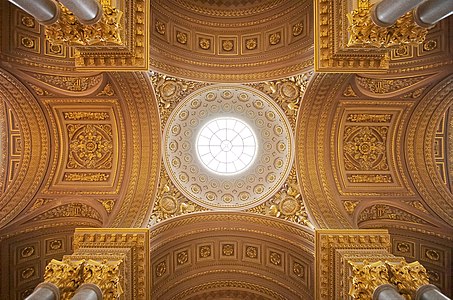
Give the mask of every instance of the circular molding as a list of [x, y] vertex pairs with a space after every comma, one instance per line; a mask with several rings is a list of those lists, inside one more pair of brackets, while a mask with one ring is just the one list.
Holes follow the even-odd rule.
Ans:
[[[290, 125], [285, 115], [275, 102], [266, 95], [252, 88], [240, 85], [214, 85], [199, 90], [191, 94], [181, 101], [170, 116], [165, 127], [163, 149], [164, 164], [172, 181], [187, 198], [208, 209], [217, 210], [225, 209], [232, 210], [240, 210], [254, 207], [268, 200], [281, 186], [288, 175], [293, 162], [294, 144]], [[251, 131], [255, 132], [256, 144], [256, 157], [242, 172], [226, 176], [207, 169], [196, 156], [196, 141], [205, 126], [214, 119], [219, 117], [235, 119], [249, 125]]]

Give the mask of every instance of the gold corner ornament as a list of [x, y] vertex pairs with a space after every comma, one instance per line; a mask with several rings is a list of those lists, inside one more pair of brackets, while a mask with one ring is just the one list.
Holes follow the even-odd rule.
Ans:
[[415, 45], [423, 43], [428, 32], [428, 28], [421, 27], [414, 22], [413, 12], [411, 11], [399, 18], [394, 25], [387, 27], [381, 27], [372, 22], [371, 15], [371, 9], [372, 5], [367, 1], [359, 1], [359, 7], [346, 15], [349, 22], [348, 30], [349, 36], [348, 47], [367, 47], [386, 48], [399, 47], [404, 44]]
[[123, 15], [122, 11], [119, 10], [108, 5], [103, 5], [103, 15], [100, 20], [100, 21], [92, 25], [85, 25], [79, 22], [73, 13], [67, 8], [60, 3], [61, 14], [58, 21], [51, 25], [45, 27], [45, 34], [48, 41], [53, 44], [63, 44], [71, 46], [88, 46], [100, 44], [107, 45], [122, 45], [123, 41], [121, 37], [122, 24], [121, 19]]

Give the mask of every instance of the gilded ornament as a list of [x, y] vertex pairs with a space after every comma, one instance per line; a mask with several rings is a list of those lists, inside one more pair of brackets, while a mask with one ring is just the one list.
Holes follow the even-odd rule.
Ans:
[[293, 36], [298, 36], [302, 33], [304, 26], [302, 21], [297, 23], [292, 26], [292, 32]]
[[167, 270], [166, 263], [167, 262], [163, 261], [161, 262], [157, 265], [155, 269], [155, 273], [156, 277], [161, 277], [165, 274]]
[[98, 202], [100, 202], [108, 214], [110, 214], [112, 211], [115, 204], [115, 201], [111, 199], [98, 199]]
[[63, 52], [63, 47], [62, 45], [54, 44], [49, 43], [48, 51], [53, 54], [62, 54]]
[[49, 244], [50, 251], [51, 250], [58, 250], [62, 248], [62, 241], [60, 240], [52, 240]]
[[403, 242], [402, 243], [398, 243], [396, 247], [396, 249], [399, 251], [397, 252], [404, 253], [409, 253], [411, 249], [412, 248], [410, 244]]
[[177, 254], [177, 263], [178, 265], [182, 265], [188, 262], [188, 251], [186, 250], [178, 253]]
[[364, 260], [363, 263], [348, 262], [351, 268], [352, 273], [349, 294], [353, 299], [361, 299], [365, 300], [372, 299], [373, 293], [375, 288], [381, 285], [389, 283], [388, 267], [384, 262], [380, 261], [370, 263], [366, 260]]
[[195, 89], [204, 85], [204, 83], [199, 83], [188, 81], [183, 80], [161, 74], [153, 73], [151, 76], [151, 81], [157, 96], [159, 103], [159, 110], [161, 117], [161, 121], [164, 125], [168, 117], [179, 101]]
[[199, 44], [200, 48], [206, 50], [210, 49], [211, 45], [211, 41], [209, 39], [205, 38], [200, 38], [199, 40]]
[[431, 270], [427, 270], [428, 278], [429, 276], [429, 281], [433, 283], [439, 283], [440, 281], [441, 276], [440, 275], [438, 272]]
[[34, 73], [33, 76], [37, 79], [44, 82], [57, 88], [62, 89], [73, 92], [77, 92], [86, 91], [95, 87], [100, 84], [103, 78], [102, 74], [87, 77], [71, 76], [52, 75], [46, 74]]
[[390, 278], [390, 282], [395, 285], [398, 289], [399, 293], [408, 297], [410, 297], [406, 299], [415, 299], [415, 294], [417, 289], [422, 285], [429, 284], [428, 275], [424, 266], [417, 261], [411, 263], [407, 263], [404, 259], [400, 263], [396, 264], [388, 263], [387, 265], [389, 270]]
[[360, 223], [369, 220], [378, 220], [383, 219], [404, 221], [412, 223], [423, 224], [430, 224], [425, 220], [413, 214], [392, 206], [383, 204], [375, 204], [363, 210], [360, 214], [358, 218], [358, 223]]
[[34, 40], [30, 38], [26, 37], [22, 37], [21, 40], [21, 45], [27, 48], [34, 48], [35, 44]]
[[356, 97], [357, 95], [351, 85], [349, 84], [345, 90], [344, 89], [343, 96], [348, 97]]
[[417, 45], [422, 43], [425, 39], [428, 29], [419, 26], [414, 22], [412, 12], [409, 12], [398, 19], [395, 24], [389, 27], [382, 27], [375, 25], [371, 19], [370, 5], [366, 3], [365, 5], [362, 5], [357, 9], [347, 14], [347, 16], [349, 23], [348, 29], [349, 35], [348, 47], [374, 47], [381, 48], [400, 47], [402, 44]]
[[388, 171], [389, 169], [386, 156], [386, 143], [388, 128], [388, 126], [345, 126], [344, 132], [343, 153], [346, 170], [357, 170], [364, 171], [369, 170]]
[[52, 95], [46, 90], [42, 89], [42, 88], [30, 83], [29, 84], [33, 89], [37, 95], [41, 96], [45, 96]]
[[73, 295], [75, 291], [83, 282], [82, 274], [83, 270], [84, 260], [73, 261], [68, 259], [64, 259], [63, 261], [52, 259], [47, 265], [45, 269], [44, 276], [44, 281], [52, 283], [59, 287], [61, 294], [61, 299], [70, 299]]
[[222, 247], [222, 251], [223, 255], [228, 256], [233, 256], [234, 254], [234, 245], [232, 244], [223, 244]]
[[277, 266], [280, 266], [282, 263], [282, 258], [280, 254], [276, 252], [271, 251], [269, 257], [270, 262], [273, 264]]
[[23, 25], [29, 28], [33, 28], [35, 25], [35, 21], [32, 17], [28, 16], [22, 16], [21, 19], [22, 26]]
[[420, 201], [416, 200], [405, 200], [403, 202], [421, 211], [426, 213], [428, 212], [424, 206]]
[[21, 278], [24, 279], [28, 279], [34, 275], [35, 275], [35, 269], [32, 267], [28, 267], [23, 270], [22, 270], [21, 274]]
[[155, 24], [155, 28], [157, 32], [161, 35], [164, 35], [166, 30], [166, 26], [165, 23], [159, 20], [156, 20]]
[[154, 206], [152, 214], [150, 218], [148, 226], [151, 226], [163, 220], [179, 215], [189, 213], [196, 211], [206, 210], [186, 199], [173, 184], [169, 178], [165, 170], [162, 170], [157, 196], [156, 205]]
[[104, 182], [109, 180], [110, 174], [101, 172], [80, 172], [76, 173], [72, 172], [65, 172], [63, 177], [63, 181], [87, 182]]
[[70, 112], [65, 112], [64, 111], [63, 116], [65, 120], [78, 120], [76, 121], [82, 120], [86, 121], [87, 120], [96, 120], [101, 121], [110, 120], [110, 116], [109, 113], [105, 112], [88, 112], [76, 111], [72, 111]]
[[159, 203], [161, 211], [167, 214], [172, 214], [176, 212], [178, 208], [177, 200], [172, 196], [167, 196], [169, 195], [162, 197], [161, 201]]
[[392, 118], [392, 114], [348, 114], [346, 118], [347, 121], [350, 122], [360, 123], [364, 122], [371, 123], [386, 123], [390, 122]]
[[228, 52], [233, 50], [234, 48], [234, 41], [232, 40], [223, 40], [222, 43], [222, 48], [223, 50]]
[[250, 39], [246, 39], [245, 42], [246, 48], [249, 50], [253, 50], [257, 48], [258, 44], [257, 38], [252, 38]]
[[301, 99], [308, 85], [309, 81], [314, 72], [308, 72], [303, 74], [276, 81], [269, 81], [262, 83], [253, 85], [257, 88], [261, 90], [272, 97], [280, 106], [284, 111], [288, 118], [292, 127], [295, 128], [297, 114]]
[[301, 278], [304, 279], [305, 277], [305, 267], [299, 263], [298, 262], [294, 262], [293, 265], [293, 272], [296, 276]]
[[98, 96], [114, 96], [115, 94], [115, 92], [113, 88], [110, 83], [107, 83], [104, 87], [102, 91], [98, 93], [97, 97]]
[[431, 51], [435, 49], [436, 49], [437, 45], [437, 42], [434, 40], [429, 40], [423, 43], [423, 50], [427, 51]]
[[351, 174], [347, 176], [347, 178], [348, 182], [353, 183], [393, 183], [393, 179], [391, 175], [383, 174]]
[[123, 289], [121, 285], [121, 266], [123, 262], [122, 260], [118, 260], [112, 261], [105, 259], [101, 261], [95, 261], [90, 259], [85, 261], [83, 271], [83, 283], [89, 283], [96, 284], [101, 290], [103, 295], [103, 299], [118, 299], [123, 293]]
[[205, 246], [201, 246], [199, 249], [199, 257], [202, 258], [206, 258], [211, 256], [211, 246], [207, 245]]
[[27, 246], [22, 249], [20, 253], [22, 259], [23, 258], [27, 258], [31, 256], [35, 253], [35, 248], [31, 246]]
[[276, 44], [280, 43], [281, 39], [281, 33], [279, 32], [278, 32], [271, 34], [269, 37], [269, 41], [270, 45], [278, 45]]
[[345, 209], [348, 213], [349, 214], [353, 214], [354, 211], [359, 202], [360, 201], [355, 201], [345, 200], [347, 201], [343, 201], [343, 206], [344, 204]]
[[441, 256], [438, 251], [432, 249], [428, 249], [427, 251], [426, 249], [425, 256], [428, 258], [433, 261], [439, 261]]
[[271, 199], [257, 207], [248, 210], [248, 211], [272, 216], [311, 227], [313, 226], [308, 219], [308, 216], [302, 198], [295, 170], [293, 167], [286, 181], [281, 188]]
[[84, 46], [91, 45], [103, 44], [107, 45], [111, 44], [116, 45], [122, 45], [123, 43], [121, 35], [122, 26], [121, 25], [122, 12], [115, 8], [107, 6], [103, 6], [103, 15], [100, 21], [92, 25], [82, 25], [68, 8], [60, 4], [60, 11], [61, 11], [59, 19], [56, 23], [45, 27], [45, 34], [47, 39], [53, 44], [64, 44], [73, 46], [78, 45]]
[[249, 259], [250, 258], [254, 259], [258, 257], [258, 248], [253, 246], [247, 246], [246, 249], [246, 255]]
[[178, 42], [179, 43], [184, 45], [187, 44], [188, 38], [187, 34], [179, 31], [177, 31], [176, 36], [176, 38]]
[[385, 94], [399, 91], [405, 88], [412, 86], [421, 81], [429, 77], [425, 75], [410, 77], [390, 79], [369, 78], [367, 77], [357, 76], [355, 77], [357, 85], [363, 89], [374, 94]]
[[67, 167], [71, 169], [95, 169], [97, 168], [108, 169], [112, 167], [113, 155], [113, 137], [111, 124], [68, 124], [67, 128], [69, 140], [69, 149], [70, 149]]
[[74, 217], [81, 217], [93, 219], [99, 221], [103, 220], [102, 219], [98, 211], [91, 207], [84, 204], [78, 203], [71, 203], [69, 204], [62, 205], [44, 212], [32, 219], [35, 221], [51, 219], [59, 218]]

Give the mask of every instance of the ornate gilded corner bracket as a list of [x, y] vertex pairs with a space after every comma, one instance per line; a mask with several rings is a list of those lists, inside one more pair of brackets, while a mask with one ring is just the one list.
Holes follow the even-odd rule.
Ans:
[[315, 269], [317, 273], [315, 277], [315, 287], [316, 293], [315, 300], [325, 299], [373, 299], [374, 292], [382, 287], [387, 287], [393, 290], [398, 295], [403, 296], [407, 299], [414, 299], [417, 290], [422, 286], [429, 285], [427, 271], [419, 262], [407, 263], [404, 258], [395, 256], [390, 253], [390, 237], [387, 230], [372, 230], [364, 229], [344, 230], [324, 229], [315, 231]]
[[103, 14], [100, 21], [92, 25], [82, 25], [69, 10], [61, 4], [61, 13], [57, 22], [45, 27], [46, 39], [52, 44], [62, 44], [75, 47], [75, 67], [79, 70], [112, 71], [143, 71], [149, 69], [149, 29], [150, 15], [150, 0], [136, 0], [114, 1], [119, 7], [114, 7], [111, 0], [102, 0]]
[[116, 8], [112, 7], [108, 4], [103, 4], [103, 14], [100, 20], [96, 23], [92, 25], [85, 25], [79, 22], [72, 12], [62, 4], [59, 3], [61, 13], [57, 22], [51, 25], [47, 25], [45, 28], [45, 33], [47, 40], [53, 44], [60, 44], [72, 46], [111, 45], [122, 45], [121, 30], [123, 29], [121, 20], [122, 18], [123, 12]]
[[44, 275], [44, 282], [52, 284], [57, 287], [61, 295], [60, 299], [71, 299], [83, 286], [94, 286], [102, 293], [103, 299], [149, 299], [150, 282], [149, 263], [149, 229], [119, 228], [85, 228], [76, 230], [73, 243], [74, 249], [74, 254], [64, 256], [62, 261], [52, 260], [46, 267]]
[[397, 20], [395, 24], [386, 28], [377, 26], [372, 22], [370, 13], [372, 6], [369, 0], [315, 0], [315, 56], [315, 72], [351, 73], [385, 73], [389, 67], [390, 56], [389, 52], [391, 48], [409, 44], [414, 45], [422, 43], [429, 29], [418, 26], [413, 19], [411, 11]]
[[413, 11], [407, 13], [398, 19], [394, 25], [387, 27], [381, 27], [373, 23], [371, 16], [372, 5], [369, 0], [362, 0], [358, 2], [358, 8], [346, 14], [349, 22], [348, 30], [349, 36], [347, 47], [357, 48], [366, 47], [386, 48], [399, 47], [402, 45], [417, 45], [423, 43], [429, 28], [419, 26], [414, 20]]

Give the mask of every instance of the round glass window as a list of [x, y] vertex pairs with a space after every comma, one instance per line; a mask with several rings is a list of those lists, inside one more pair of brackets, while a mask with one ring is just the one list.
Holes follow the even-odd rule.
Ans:
[[252, 164], [257, 152], [257, 140], [255, 135], [251, 128], [244, 122], [238, 119], [229, 117], [222, 117], [211, 120], [202, 127], [198, 135], [196, 142], [196, 148], [199, 159], [206, 168], [220, 175], [231, 175], [239, 173], [247, 169]]

